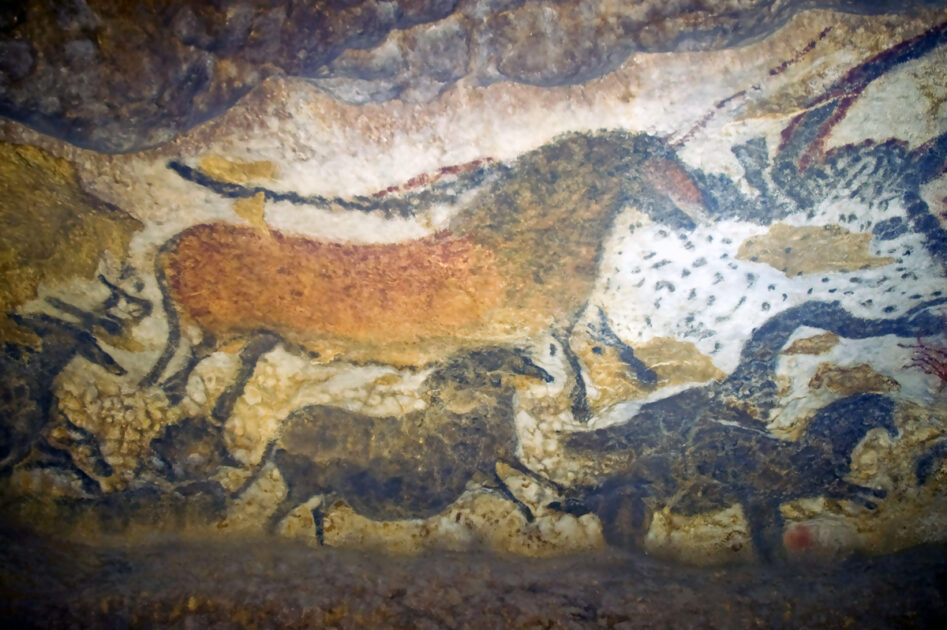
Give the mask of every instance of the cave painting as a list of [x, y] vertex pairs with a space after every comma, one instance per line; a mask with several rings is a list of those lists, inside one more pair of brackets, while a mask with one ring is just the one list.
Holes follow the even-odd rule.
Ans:
[[[167, 166], [190, 185], [236, 200], [248, 226], [219, 222], [189, 226], [159, 246], [153, 261], [162, 304], [157, 309], [132, 279], [99, 277], [108, 297], [91, 310], [48, 296], [44, 312], [6, 315], [42, 339], [41, 348], [13, 342], [3, 358], [3, 473], [7, 478], [37, 470], [58, 470], [77, 487], [55, 497], [65, 519], [93, 505], [117, 525], [178, 510], [222, 527], [238, 504], [277, 477], [284, 489], [260, 521], [274, 533], [303, 507], [312, 517], [312, 540], [326, 542], [327, 514], [343, 504], [372, 521], [431, 519], [475, 488], [502, 498], [525, 526], [542, 513], [596, 519], [608, 544], [640, 549], [656, 511], [693, 515], [740, 504], [756, 555], [769, 560], [784, 556], [785, 502], [820, 497], [874, 510], [889, 498], [887, 489], [853, 481], [855, 452], [866, 439], [905, 440], [907, 421], [896, 380], [858, 366], [837, 368], [818, 358], [820, 397], [793, 440], [773, 433], [771, 425], [788, 404], [781, 362], [832, 353], [841, 343], [893, 337], [904, 343], [945, 333], [947, 234], [920, 192], [944, 171], [947, 139], [943, 134], [912, 149], [894, 140], [824, 149], [824, 140], [869, 82], [940, 44], [944, 29], [939, 27], [854, 69], [787, 126], [772, 160], [765, 138], [756, 138], [733, 148], [746, 176], [743, 183], [687, 165], [669, 140], [619, 129], [568, 133], [507, 163], [484, 159], [421, 176], [370, 196], [332, 199], [235, 182], [231, 166], [205, 160], [194, 166], [172, 159]], [[272, 419], [276, 428], [256, 446], [255, 457], [237, 453], [233, 417], [275, 352], [322, 366], [396, 370], [418, 376], [420, 394], [398, 414], [374, 414], [310, 401]], [[618, 328], [593, 295], [604, 274], [605, 245], [623, 213], [636, 213], [624, 236], [647, 230], [692, 254], [682, 269], [651, 250], [615, 285], [652, 309], [641, 320], [643, 331], [668, 309], [682, 313], [672, 348], [706, 348], [692, 381], [678, 380]], [[121, 356], [99, 343], [155, 314], [168, 320], [164, 346], [136, 385], [161, 411], [144, 410], [148, 427], [115, 431], [82, 414], [62, 376], [80, 357], [94, 374], [126, 375]], [[416, 240], [379, 244], [332, 243], [269, 228], [264, 204], [275, 201], [392, 216], [419, 216], [438, 203], [460, 206], [445, 229]], [[529, 466], [518, 424], [527, 389], [554, 385], [571, 424], [561, 437], [561, 457], [570, 462], [598, 462], [572, 478]], [[635, 401], [598, 396], [626, 415], [602, 428], [589, 390], [604, 371], [588, 364], [607, 353], [620, 364]], [[752, 310], [763, 313], [762, 323], [746, 336], [734, 368], [723, 371], [712, 361], [722, 330]], [[945, 454], [943, 431], [911, 447], [913, 485], [929, 484]], [[738, 220], [757, 230], [740, 244], [715, 234], [734, 251], [713, 261], [700, 253], [715, 226]], [[202, 409], [193, 392], [202, 365], [232, 361], [226, 381], [203, 385], [215, 393]], [[743, 282], [743, 293], [725, 313], [714, 311], [715, 284]], [[538, 486], [542, 500], [529, 500], [499, 472], [503, 466]], [[924, 256], [936, 278], [927, 284], [906, 268], [905, 258]], [[863, 213], [836, 220], [829, 200], [857, 200]], [[937, 374], [925, 355], [904, 369]], [[833, 387], [828, 375], [868, 374]], [[827, 248], [841, 259], [818, 255]]]

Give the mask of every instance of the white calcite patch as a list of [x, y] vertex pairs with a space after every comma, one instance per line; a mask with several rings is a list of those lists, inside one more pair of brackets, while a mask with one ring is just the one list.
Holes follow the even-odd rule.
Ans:
[[[895, 318], [947, 291], [942, 276], [926, 272], [939, 266], [930, 256], [919, 233], [909, 230], [895, 239], [871, 242], [869, 250], [873, 256], [894, 258], [895, 262], [871, 269], [848, 272], [807, 273], [791, 277], [768, 265], [737, 258], [741, 244], [748, 238], [766, 233], [768, 227], [746, 222], [724, 221], [699, 225], [693, 232], [675, 231], [656, 223], [618, 224], [602, 266], [609, 275], [607, 286], [596, 299], [614, 320], [616, 332], [633, 345], [657, 337], [667, 336], [692, 342], [726, 373], [736, 368], [744, 340], [755, 329], [777, 313], [811, 300], [838, 302], [857, 318]], [[797, 213], [780, 220], [791, 226], [831, 226], [842, 216], [855, 215], [858, 219], [846, 228], [868, 230], [881, 220], [899, 217], [906, 221], [904, 208], [898, 201], [870, 205], [851, 202], [828, 202], [816, 209], [813, 217]]]

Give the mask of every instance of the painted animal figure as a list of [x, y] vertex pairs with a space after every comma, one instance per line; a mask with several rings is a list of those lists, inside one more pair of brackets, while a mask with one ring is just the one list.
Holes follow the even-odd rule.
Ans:
[[[569, 489], [565, 499], [550, 506], [578, 514], [592, 512], [600, 517], [607, 541], [618, 547], [639, 548], [649, 525], [648, 513], [661, 506], [689, 515], [742, 503], [758, 555], [766, 560], [780, 556], [782, 523], [778, 505], [794, 498], [817, 496], [854, 500], [868, 507], [884, 493], [845, 481], [850, 468], [850, 453], [869, 430], [879, 426], [895, 436], [899, 433], [893, 422], [894, 404], [889, 398], [872, 393], [857, 394], [828, 405], [815, 414], [800, 442], [783, 441], [768, 433], [764, 419], [776, 403], [775, 369], [781, 350], [800, 325], [821, 328], [852, 339], [891, 335], [907, 338], [939, 334], [947, 325], [936, 311], [947, 299], [939, 298], [920, 305], [899, 318], [871, 320], [854, 317], [836, 303], [813, 301], [780, 313], [757, 330], [743, 348], [739, 365], [724, 382], [691, 389], [646, 405], [626, 423], [570, 436], [565, 443], [565, 454], [611, 462], [610, 470], [593, 483]], [[755, 409], [759, 416], [748, 415], [746, 408]]]
[[[596, 278], [604, 240], [619, 209], [632, 202], [660, 223], [691, 229], [702, 198], [682, 164], [664, 143], [653, 137], [616, 131], [591, 134], [570, 134], [526, 154], [510, 165], [486, 164], [459, 174], [456, 180], [406, 195], [330, 200], [221, 183], [196, 170], [176, 163], [171, 166], [185, 177], [225, 195], [327, 205], [391, 214], [420, 211], [433, 204], [471, 196], [444, 230], [419, 240], [387, 244], [334, 243], [220, 223], [193, 226], [163, 245], [155, 265], [170, 323], [169, 345], [143, 384], [157, 383], [177, 349], [180, 316], [201, 326], [210, 344], [265, 330], [327, 359], [337, 355], [359, 362], [376, 361], [403, 366], [420, 366], [460, 350], [521, 341], [543, 332], [568, 330], [585, 305]], [[638, 368], [639, 378], [654, 379], [653, 372]]]
[[[282, 424], [280, 437], [269, 444], [257, 471], [270, 461], [278, 468], [289, 490], [269, 521], [271, 531], [294, 508], [319, 493], [324, 497], [320, 507], [313, 511], [318, 539], [322, 542], [324, 510], [336, 499], [345, 501], [358, 513], [378, 521], [423, 518], [439, 513], [459, 497], [472, 481], [501, 494], [516, 503], [530, 521], [533, 517], [528, 508], [515, 498], [497, 474], [496, 465], [501, 462], [550, 485], [520, 464], [516, 457], [517, 439], [514, 421], [514, 375], [551, 381], [549, 375], [515, 350], [495, 347], [466, 352], [445, 362], [427, 377], [422, 388], [428, 403], [427, 408], [398, 417], [374, 417], [333, 407], [315, 405], [302, 408], [289, 415]], [[255, 473], [237, 495], [257, 478]]]
[[899, 432], [893, 421], [894, 403], [888, 398], [875, 394], [859, 394], [828, 405], [816, 414], [803, 437], [797, 442], [786, 441], [749, 426], [706, 422], [681, 438], [680, 450], [672, 450], [640, 458], [594, 487], [578, 490], [579, 499], [553, 505], [575, 513], [595, 513], [601, 519], [606, 538], [610, 544], [626, 548], [639, 547], [647, 528], [648, 500], [667, 506], [672, 512], [689, 515], [721, 509], [737, 503], [741, 504], [757, 555], [769, 562], [782, 554], [783, 521], [779, 505], [795, 499], [820, 496], [834, 499], [851, 500], [873, 509], [877, 499], [885, 496], [885, 491], [857, 485], [846, 480], [851, 465], [850, 453], [870, 429], [883, 428], [896, 438]]
[[[91, 313], [54, 297], [47, 298], [47, 302], [58, 311], [58, 316], [42, 313], [9, 316], [19, 325], [36, 333], [42, 346], [38, 349], [8, 343], [0, 360], [0, 475], [9, 475], [15, 467], [52, 467], [67, 470], [77, 478], [86, 494], [99, 494], [101, 488], [96, 478], [111, 474], [111, 468], [101, 455], [97, 441], [91, 433], [74, 424], [58, 410], [53, 390], [54, 380], [66, 365], [79, 356], [115, 375], [123, 375], [126, 371], [97, 341], [95, 335], [102, 335], [107, 338], [120, 335], [126, 327], [139, 321], [151, 312], [151, 303], [127, 292], [101, 276], [97, 279], [109, 290], [109, 296]], [[82, 453], [84, 463], [78, 464], [72, 455]]]

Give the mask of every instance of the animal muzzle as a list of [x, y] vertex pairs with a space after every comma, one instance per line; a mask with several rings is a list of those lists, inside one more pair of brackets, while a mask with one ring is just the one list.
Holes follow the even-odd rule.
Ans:
[[520, 375], [538, 379], [548, 383], [554, 381], [554, 377], [550, 373], [527, 358], [523, 358], [522, 365], [517, 366], [513, 369], [514, 373]]
[[572, 498], [566, 498], [560, 501], [554, 501], [547, 504], [547, 508], [579, 517], [594, 512], [585, 502], [578, 499]]

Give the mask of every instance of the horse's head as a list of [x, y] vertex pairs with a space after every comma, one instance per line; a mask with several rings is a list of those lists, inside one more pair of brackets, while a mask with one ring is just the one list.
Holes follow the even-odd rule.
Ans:
[[514, 377], [519, 376], [550, 382], [554, 379], [548, 372], [534, 363], [519, 350], [502, 347], [490, 347], [460, 353], [448, 359], [428, 376], [422, 387], [422, 394], [432, 402], [441, 402], [454, 411], [466, 411], [485, 406], [494, 406], [502, 399], [507, 400], [515, 390]]
[[894, 421], [895, 402], [890, 398], [879, 394], [863, 393], [847, 397], [825, 406], [816, 413], [809, 425], [805, 439], [810, 442], [823, 442], [831, 445], [836, 460], [844, 461], [846, 466], [850, 464], [850, 453], [870, 430], [877, 428], [884, 428], [893, 439], [899, 435], [899, 430]]

